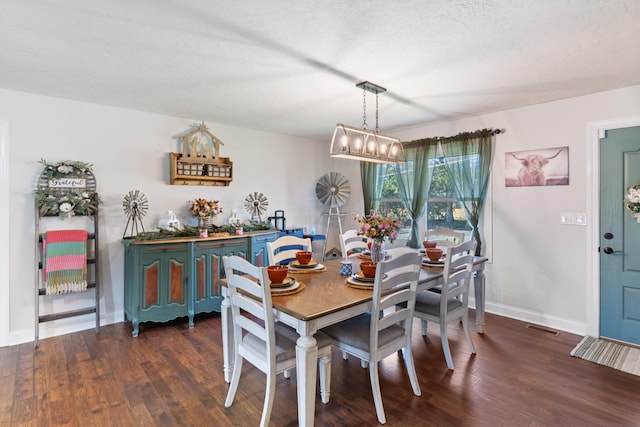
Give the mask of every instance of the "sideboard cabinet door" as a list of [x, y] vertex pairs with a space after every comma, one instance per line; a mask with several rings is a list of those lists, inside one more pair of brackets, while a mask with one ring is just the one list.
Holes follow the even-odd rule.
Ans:
[[248, 250], [248, 239], [244, 238], [235, 238], [237, 239], [206, 241], [196, 242], [194, 251], [195, 261], [195, 313], [209, 312], [214, 311], [221, 311], [222, 296], [220, 290], [220, 281], [224, 276], [223, 256], [237, 255], [246, 259], [246, 255]]
[[125, 252], [126, 256], [125, 265], [125, 313], [127, 320], [131, 320], [133, 325], [133, 335], [137, 337], [139, 322], [150, 321], [163, 322], [188, 315], [188, 257], [187, 244], [164, 244], [160, 245], [148, 245], [128, 246]]

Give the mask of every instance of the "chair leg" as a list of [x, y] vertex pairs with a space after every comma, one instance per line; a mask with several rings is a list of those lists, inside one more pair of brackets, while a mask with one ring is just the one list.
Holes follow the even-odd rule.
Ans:
[[422, 336], [426, 336], [427, 334], [427, 324], [428, 324], [426, 320], [422, 319], [421, 320], [421, 326]]
[[378, 363], [374, 361], [375, 362], [369, 363], [370, 380], [371, 382], [372, 392], [378, 420], [380, 424], [386, 424], [386, 419], [383, 406], [379, 383], [378, 367]]
[[238, 350], [236, 348], [236, 355], [234, 364], [234, 368], [231, 381], [225, 402], [225, 407], [229, 407], [232, 405], [235, 395], [236, 394], [242, 368], [243, 358], [238, 354]]
[[275, 389], [276, 381], [275, 374], [267, 373], [265, 397], [261, 420], [260, 423], [260, 427], [268, 427], [271, 413], [273, 406], [275, 394]]
[[290, 371], [289, 370], [285, 370], [283, 373], [284, 378], [289, 379], [291, 375]]
[[348, 360], [349, 355], [347, 354], [349, 353], [343, 352], [342, 353], [343, 360]]
[[324, 404], [328, 403], [330, 399], [331, 370], [331, 355], [330, 348], [328, 354], [323, 354], [319, 359], [319, 367], [320, 383], [321, 399]]
[[361, 367], [362, 369], [366, 369], [368, 365], [368, 362], [365, 360], [361, 360]]
[[461, 319], [463, 327], [469, 348], [471, 353], [474, 354], [476, 353], [474, 345], [470, 335], [470, 331], [468, 325], [468, 315], [465, 314]]
[[413, 390], [414, 394], [417, 396], [421, 396], [421, 392], [415, 369], [410, 342], [402, 350], [404, 356], [404, 360]]
[[442, 319], [440, 326], [440, 331], [441, 339], [443, 350], [447, 365], [450, 370], [454, 370], [454, 365], [453, 363], [449, 345], [447, 335], [447, 323]]

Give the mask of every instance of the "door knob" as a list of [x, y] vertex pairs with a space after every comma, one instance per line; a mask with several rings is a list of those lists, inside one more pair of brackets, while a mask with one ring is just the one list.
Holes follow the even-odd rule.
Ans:
[[621, 253], [623, 251], [619, 250], [614, 250], [613, 248], [609, 247], [605, 247], [603, 250], [605, 254]]

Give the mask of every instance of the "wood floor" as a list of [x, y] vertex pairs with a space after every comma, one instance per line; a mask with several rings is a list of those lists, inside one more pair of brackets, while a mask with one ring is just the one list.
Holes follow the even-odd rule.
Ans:
[[[214, 314], [196, 318], [196, 328], [189, 329], [185, 320], [159, 325], [142, 324], [140, 337], [131, 338], [131, 325], [123, 323], [105, 326], [97, 335], [93, 330], [42, 340], [38, 349], [29, 344], [0, 348], [0, 426], [257, 426], [260, 420], [266, 377], [249, 364], [245, 364], [236, 400], [229, 409], [223, 405], [228, 386], [223, 380], [220, 317]], [[381, 385], [388, 426], [640, 426], [640, 378], [569, 356], [571, 350], [582, 337], [561, 332], [558, 336], [528, 327], [526, 323], [487, 314], [486, 334], [472, 334], [478, 355], [470, 356], [459, 325], [448, 326], [456, 371], [447, 371], [436, 326], [424, 338], [419, 335], [419, 323], [414, 324], [414, 354], [423, 396], [414, 397], [401, 359], [395, 354], [380, 364]], [[316, 426], [375, 426], [377, 421], [371, 394], [368, 373], [354, 357], [346, 361], [334, 350], [332, 365], [331, 401], [324, 405], [316, 398]], [[271, 422], [275, 426], [297, 426], [296, 384], [294, 372], [290, 380], [279, 376]]]

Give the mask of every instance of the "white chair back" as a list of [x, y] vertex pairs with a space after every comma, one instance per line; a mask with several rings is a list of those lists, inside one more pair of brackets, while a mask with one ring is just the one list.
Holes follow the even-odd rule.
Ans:
[[365, 237], [358, 235], [357, 230], [348, 230], [340, 235], [340, 240], [342, 255], [345, 260], [350, 256], [358, 253], [358, 250], [363, 251], [367, 249], [367, 240]]
[[456, 231], [451, 229], [445, 228], [439, 228], [425, 231], [425, 240], [432, 241], [437, 241], [437, 246], [446, 247], [450, 247], [458, 245], [463, 242], [465, 237], [464, 233]]
[[312, 246], [311, 239], [307, 238], [301, 238], [294, 236], [283, 236], [272, 242], [267, 242], [268, 265], [287, 264], [296, 259], [296, 252], [301, 251], [312, 251]]
[[[266, 268], [254, 266], [244, 259], [237, 256], [226, 256], [223, 257], [234, 329], [234, 341], [236, 353], [240, 355], [264, 372], [271, 370], [275, 371], [275, 336], [270, 286], [270, 282]], [[258, 353], [255, 348], [249, 348], [243, 340], [245, 331], [262, 340], [264, 348]]]

